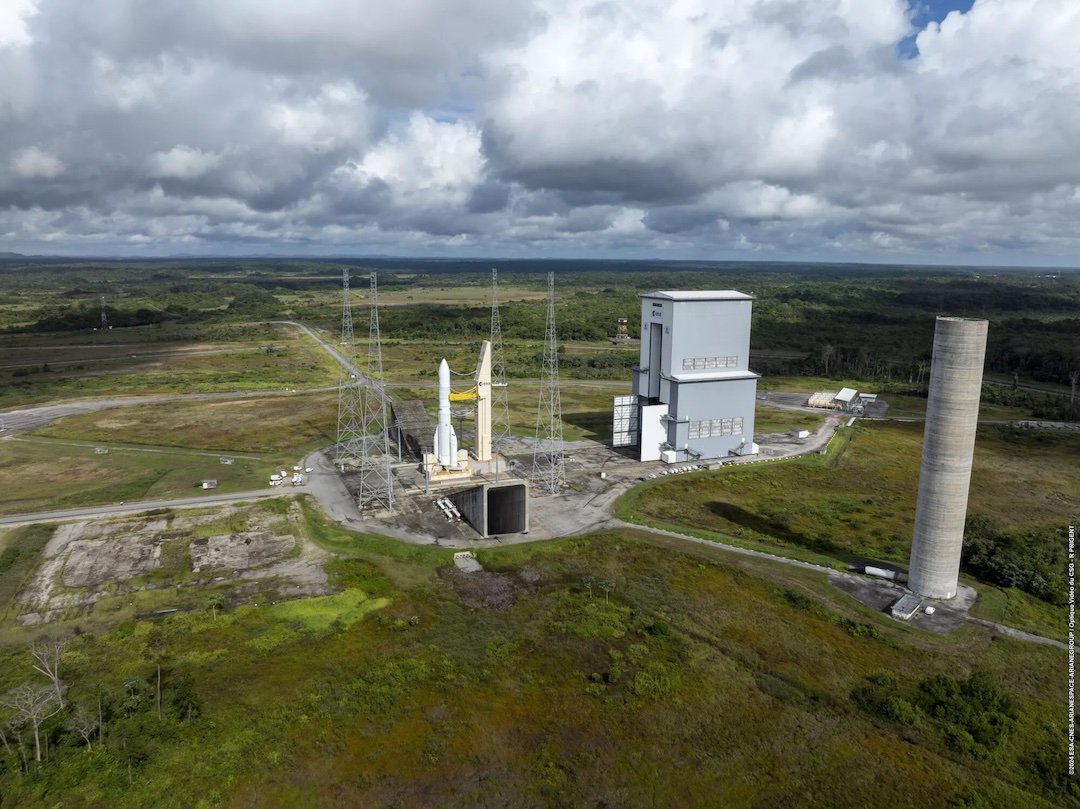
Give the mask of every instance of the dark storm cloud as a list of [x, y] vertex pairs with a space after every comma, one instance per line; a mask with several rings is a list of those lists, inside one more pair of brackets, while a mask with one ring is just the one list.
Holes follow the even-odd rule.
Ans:
[[470, 192], [467, 208], [468, 213], [482, 214], [498, 212], [506, 208], [511, 194], [511, 185], [504, 183], [487, 182], [477, 186]]
[[672, 234], [684, 233], [710, 227], [716, 225], [718, 217], [715, 212], [685, 207], [673, 207], [669, 208], [655, 208], [648, 211], [643, 219], [644, 224], [651, 230], [659, 233]]

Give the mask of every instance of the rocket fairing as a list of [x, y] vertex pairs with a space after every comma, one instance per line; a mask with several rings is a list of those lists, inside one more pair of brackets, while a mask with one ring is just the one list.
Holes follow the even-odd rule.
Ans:
[[450, 372], [447, 362], [443, 359], [439, 367], [439, 392], [438, 421], [434, 437], [434, 441], [437, 463], [445, 468], [452, 469], [458, 469], [458, 449], [456, 433], [451, 423], [450, 404]]

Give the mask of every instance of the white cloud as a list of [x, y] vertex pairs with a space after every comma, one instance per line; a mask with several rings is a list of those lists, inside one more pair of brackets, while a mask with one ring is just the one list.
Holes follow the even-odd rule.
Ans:
[[373, 147], [353, 171], [353, 179], [367, 185], [374, 181], [383, 183], [389, 188], [394, 204], [400, 206], [413, 206], [419, 209], [455, 209], [465, 205], [472, 190], [482, 178], [484, 167], [479, 130], [475, 126], [461, 122], [440, 122], [418, 112], [411, 117], [402, 135], [391, 134]]
[[30, 178], [51, 179], [55, 178], [64, 172], [65, 166], [56, 156], [37, 147], [33, 146], [19, 150], [12, 154], [9, 165], [12, 173], [22, 178]]
[[[45, 0], [0, 2], [0, 243], [29, 252], [45, 237], [54, 245], [175, 245], [217, 252], [305, 244], [397, 250], [455, 248], [502, 252], [545, 250], [721, 255], [743, 249], [788, 256], [914, 258], [969, 254], [992, 260], [1074, 260], [1080, 249], [1080, 10], [1076, 0], [981, 0], [918, 33], [910, 29], [907, 0], [323, 0]], [[896, 45], [914, 32], [919, 54], [904, 60]]]
[[0, 4], [0, 48], [7, 46], [24, 46], [29, 44], [32, 40], [27, 24], [30, 17], [37, 13], [38, 0], [3, 0]]
[[283, 143], [306, 149], [320, 150], [334, 148], [361, 138], [366, 141], [371, 125], [371, 117], [366, 105], [366, 96], [349, 81], [323, 85], [314, 97], [297, 102], [280, 102], [271, 106], [267, 112], [270, 127], [277, 132]]
[[193, 179], [201, 176], [218, 167], [222, 161], [222, 155], [212, 152], [206, 152], [183, 145], [178, 145], [165, 152], [157, 152], [150, 156], [148, 163], [148, 176], [157, 179], [173, 178], [178, 179]]

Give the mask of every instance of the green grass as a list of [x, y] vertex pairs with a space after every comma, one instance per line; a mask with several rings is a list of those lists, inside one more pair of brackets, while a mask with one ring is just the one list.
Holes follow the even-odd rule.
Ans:
[[[816, 551], [840, 558], [859, 556], [902, 562], [907, 559], [913, 525], [922, 435], [921, 425], [867, 423], [845, 432], [852, 436], [850, 448], [834, 463], [823, 463], [818, 455], [789, 462], [730, 467], [720, 471], [656, 481], [632, 491], [622, 503], [641, 514], [670, 523], [718, 530], [731, 535]], [[1033, 437], [1021, 434], [1018, 446], [1004, 439], [999, 428], [980, 428], [968, 511], [1001, 517], [1008, 525], [1026, 526], [1067, 520], [1073, 505], [1071, 493], [1080, 482], [1080, 470], [1069, 456], [1080, 453], [1080, 439], [1065, 439], [1068, 447], [1041, 447]]]
[[[731, 467], [718, 471], [651, 481], [633, 489], [616, 503], [616, 514], [631, 521], [653, 525], [834, 566], [856, 560], [907, 564], [913, 528], [923, 426], [868, 422], [846, 432], [852, 442], [845, 452], [784, 462]], [[1080, 437], [1008, 432], [996, 427], [982, 427], [978, 434], [968, 513], [995, 516], [1008, 527], [1025, 530], [1066, 525], [1079, 504], [1074, 493], [1080, 489]], [[1062, 627], [1051, 607], [1011, 591], [1008, 596], [986, 596], [986, 616], [997, 615], [1005, 623], [1060, 638]]]
[[[414, 568], [418, 583], [403, 589], [354, 557], [339, 574], [379, 585], [383, 596], [352, 586], [339, 596], [276, 605], [231, 607], [214, 619], [206, 609], [153, 622], [126, 622], [110, 634], [78, 636], [63, 664], [75, 705], [104, 698], [109, 722], [105, 746], [89, 755], [56, 726], [50, 760], [25, 776], [0, 768], [0, 789], [11, 806], [64, 806], [359, 805], [594, 805], [617, 798], [621, 806], [947, 806], [964, 797], [977, 805], [1019, 807], [1077, 806], [1077, 796], [1054, 773], [1065, 695], [1063, 651], [1001, 639], [967, 626], [949, 638], [930, 637], [860, 610], [816, 574], [694, 546], [684, 553], [674, 541], [610, 533], [484, 553], [483, 559], [515, 582], [515, 604], [505, 611], [467, 609], [428, 562], [393, 561]], [[910, 726], [869, 715], [851, 697], [870, 680], [897, 683], [913, 700], [921, 677], [943, 673], [965, 681], [975, 670], [989, 675], [1015, 705], [1007, 741], [988, 760], [955, 751], [936, 720]], [[33, 676], [22, 648], [0, 649], [0, 691]], [[581, 585], [589, 574], [615, 584], [608, 600]], [[162, 661], [163, 721], [157, 722], [154, 703], [157, 661]]]
[[232, 465], [221, 465], [217, 455], [173, 450], [149, 453], [141, 448], [119, 446], [110, 442], [108, 455], [96, 455], [93, 444], [73, 445], [58, 440], [25, 436], [0, 442], [0, 513], [13, 514], [144, 500], [195, 496], [204, 490], [197, 488], [204, 478], [217, 479], [219, 493], [263, 489], [271, 471], [295, 462], [288, 456], [270, 456], [257, 459], [237, 458]]
[[755, 410], [754, 430], [756, 434], [778, 433], [785, 432], [795, 429], [806, 429], [812, 432], [824, 421], [824, 417], [812, 414], [789, 411], [766, 407], [758, 406]]
[[232, 454], [292, 453], [298, 457], [316, 448], [330, 444], [336, 441], [337, 393], [312, 393], [240, 400], [163, 402], [111, 409], [66, 417], [38, 430], [34, 434], [58, 439], [155, 446], [171, 446]]
[[[125, 329], [129, 340], [137, 344], [127, 352], [119, 351], [110, 342], [113, 333], [68, 335], [68, 342], [74, 341], [77, 347], [58, 350], [59, 361], [46, 372], [14, 377], [15, 368], [0, 369], [0, 410], [55, 401], [120, 396], [274, 390], [335, 385], [339, 368], [320, 347], [294, 329], [275, 329], [266, 334], [260, 326], [249, 329], [259, 342], [225, 342], [220, 350], [211, 340], [204, 344], [204, 351], [193, 351], [190, 342], [150, 344], [153, 354], [140, 358], [137, 352], [147, 337], [147, 329]], [[29, 351], [7, 348], [0, 342], [0, 365], [15, 364], [43, 359], [39, 343], [24, 339], [18, 342]], [[206, 327], [205, 333], [213, 334], [212, 327]], [[267, 346], [274, 346], [272, 354], [266, 351]]]
[[303, 630], [318, 632], [326, 631], [336, 622], [347, 628], [371, 612], [381, 609], [391, 603], [389, 599], [369, 599], [365, 593], [359, 590], [348, 590], [335, 595], [284, 602], [272, 606], [266, 611], [270, 616], [300, 626]]
[[1049, 604], [1016, 588], [1004, 588], [975, 581], [967, 577], [967, 583], [977, 586], [979, 597], [969, 613], [974, 616], [1061, 641], [1066, 641], [1068, 633], [1066, 608]]
[[452, 563], [453, 551], [428, 545], [416, 545], [379, 535], [345, 530], [329, 523], [324, 516], [305, 496], [299, 499], [305, 521], [305, 531], [307, 538], [326, 550], [341, 556], [370, 562], [383, 574], [400, 586], [407, 587], [427, 581], [434, 569]]
[[0, 536], [0, 622], [13, 611], [15, 596], [30, 579], [42, 561], [41, 554], [55, 530], [55, 525], [47, 524], [38, 524], [9, 529]]

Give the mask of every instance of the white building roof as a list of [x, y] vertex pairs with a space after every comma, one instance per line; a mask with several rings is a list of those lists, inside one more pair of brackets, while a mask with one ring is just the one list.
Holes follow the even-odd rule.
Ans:
[[752, 300], [754, 296], [734, 290], [698, 290], [694, 291], [659, 291], [648, 293], [642, 293], [641, 298], [656, 298], [677, 301], [735, 300]]
[[840, 392], [836, 394], [835, 399], [840, 402], [849, 403], [857, 396], [857, 390], [844, 387]]
[[714, 370], [692, 371], [675, 373], [664, 377], [679, 382], [695, 382], [721, 380], [754, 379], [761, 376], [753, 371], [732, 369], [730, 370]]

